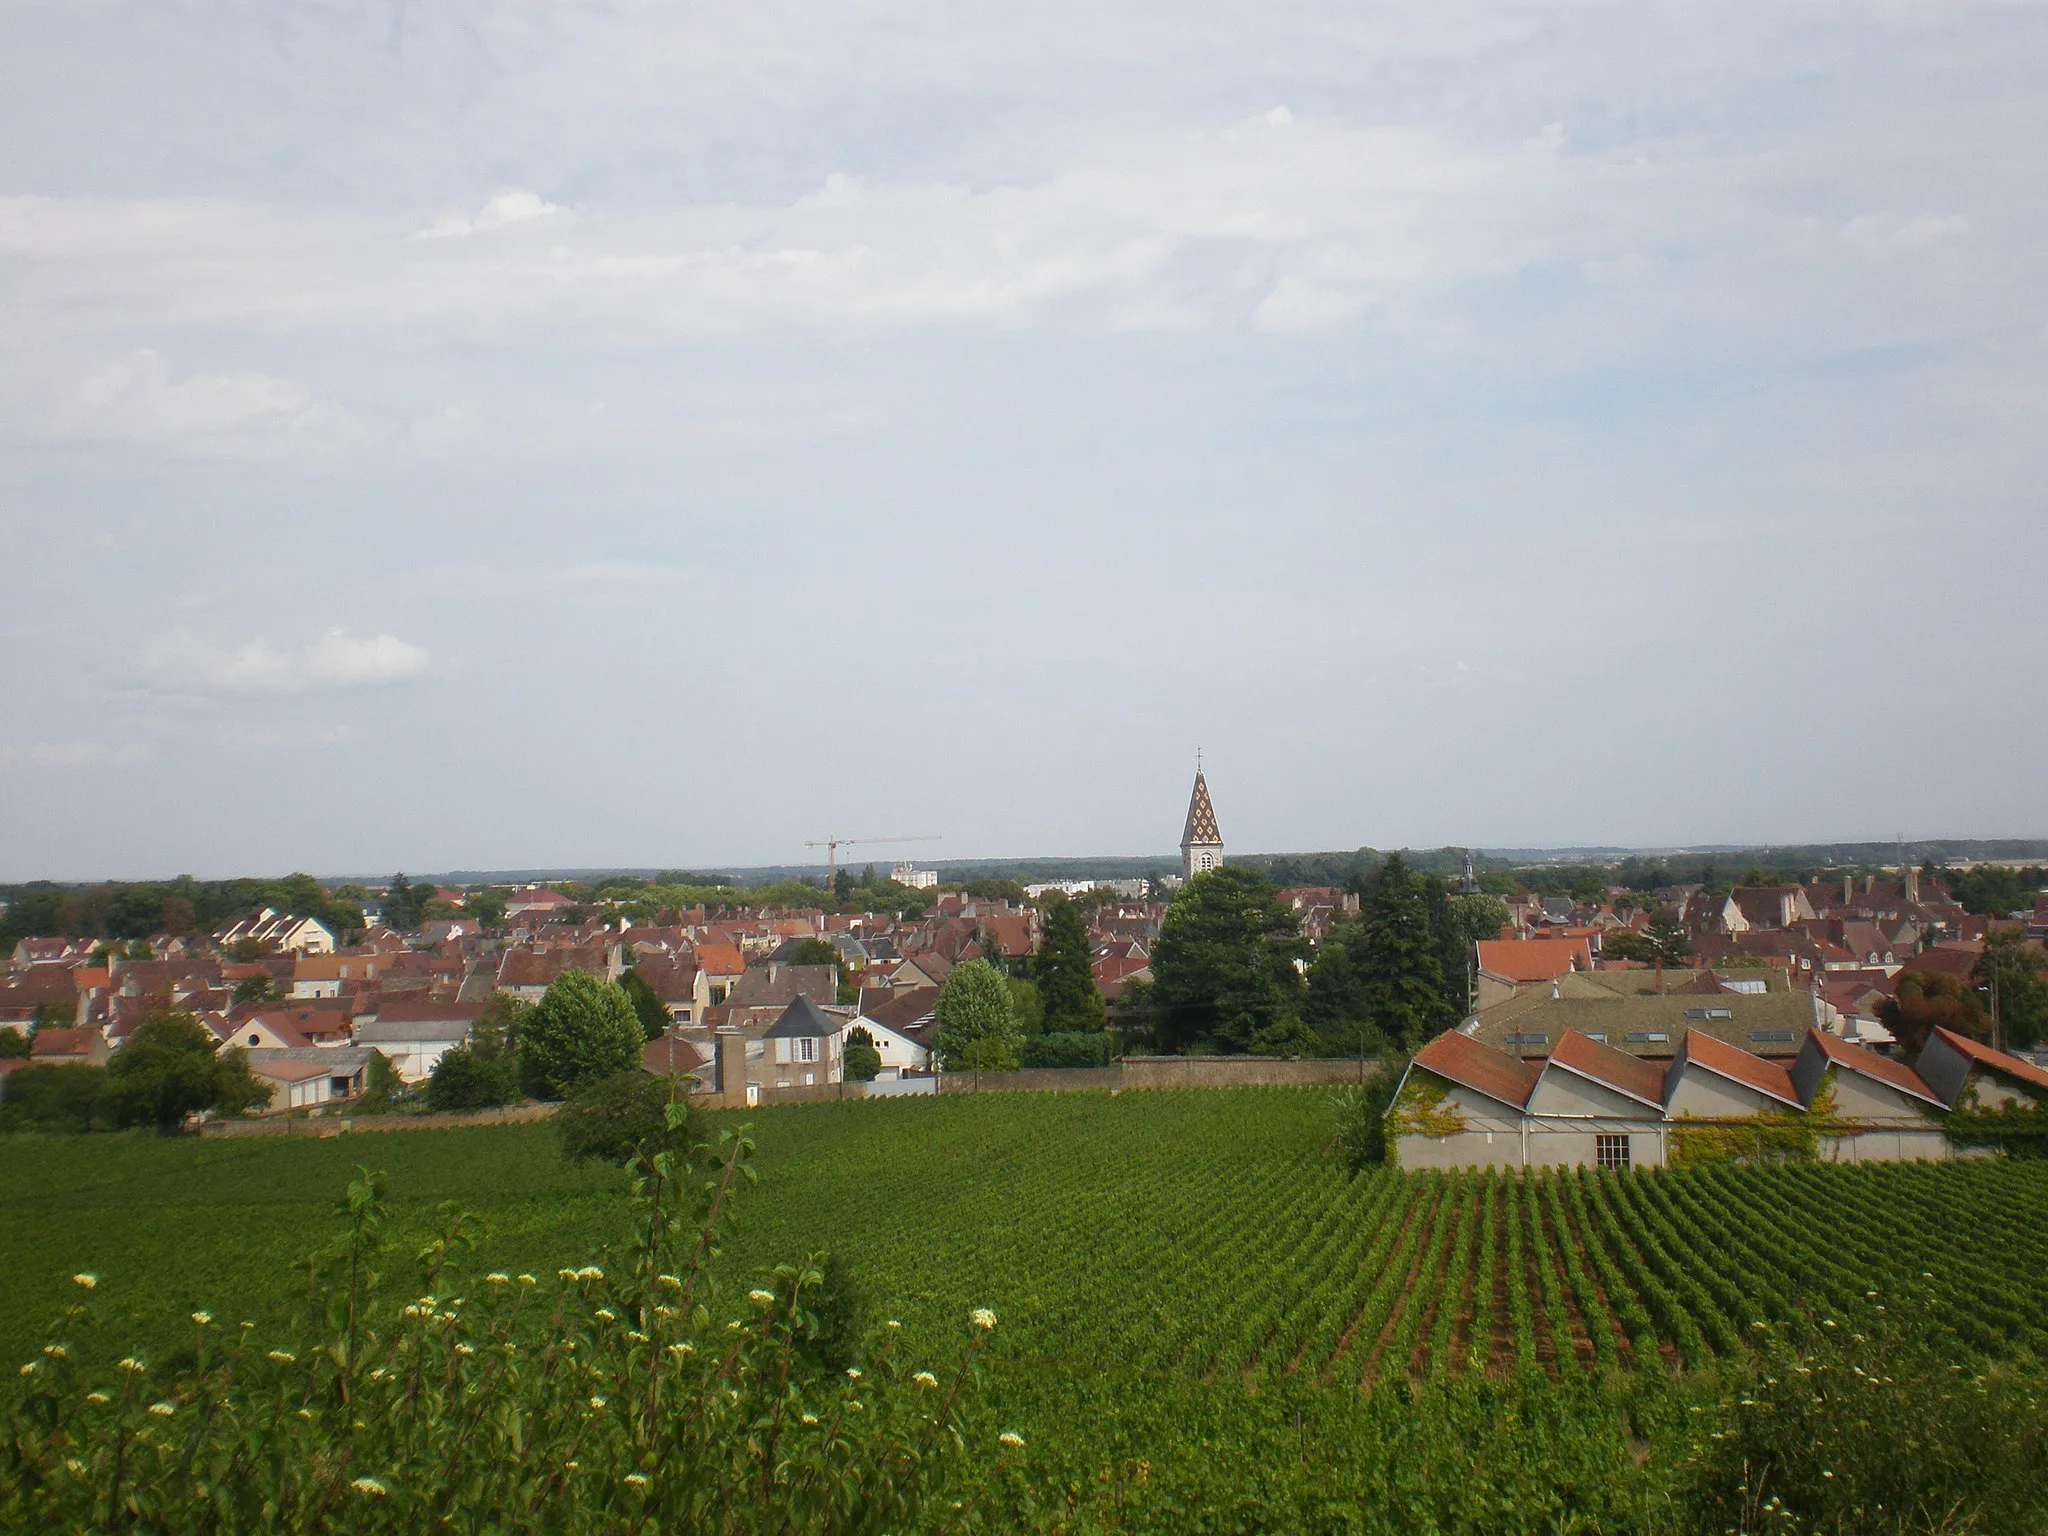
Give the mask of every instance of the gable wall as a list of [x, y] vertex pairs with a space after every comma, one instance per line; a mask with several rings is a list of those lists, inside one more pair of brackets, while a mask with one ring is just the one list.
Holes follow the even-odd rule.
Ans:
[[1688, 1061], [1674, 1083], [1667, 1085], [1666, 1112], [1673, 1117], [1685, 1115], [1707, 1118], [1749, 1117], [1763, 1112], [1780, 1111], [1787, 1107], [1775, 1100]]
[[1530, 1114], [1556, 1116], [1595, 1116], [1603, 1118], [1659, 1121], [1662, 1117], [1660, 1112], [1629, 1097], [1557, 1066], [1546, 1066], [1528, 1105]]

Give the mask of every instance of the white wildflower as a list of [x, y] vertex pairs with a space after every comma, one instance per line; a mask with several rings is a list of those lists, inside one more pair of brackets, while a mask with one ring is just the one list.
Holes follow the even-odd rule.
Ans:
[[609, 1309], [600, 1307], [592, 1314], [599, 1320], [607, 1323], [616, 1321], [616, 1314]]
[[776, 1299], [771, 1291], [759, 1288], [750, 1289], [748, 1294], [749, 1300], [758, 1304], [771, 1303]]
[[175, 1407], [172, 1403], [160, 1401], [151, 1405], [146, 1412], [159, 1417], [172, 1417], [175, 1412]]
[[628, 1485], [637, 1489], [646, 1487], [649, 1479], [643, 1474], [635, 1472], [624, 1475], [623, 1481]]
[[808, 1426], [816, 1426], [819, 1422], [818, 1417], [814, 1414], [806, 1412], [801, 1414], [800, 1418], [802, 1423]]
[[56, 1343], [50, 1343], [43, 1346], [42, 1353], [52, 1358], [64, 1358], [69, 1353], [64, 1345]]
[[674, 1275], [665, 1273], [658, 1276], [658, 1284], [668, 1288], [678, 1290], [682, 1289], [682, 1282], [680, 1278]]
[[971, 1312], [970, 1320], [973, 1327], [982, 1330], [993, 1330], [997, 1325], [997, 1318], [994, 1310], [984, 1307], [977, 1307]]
[[923, 1387], [934, 1388], [938, 1385], [936, 1376], [928, 1370], [920, 1370], [913, 1375], [912, 1380]]
[[212, 1314], [208, 1311], [201, 1309], [190, 1314], [192, 1321], [197, 1325], [203, 1327], [211, 1325], [213, 1321]]
[[589, 1265], [576, 1270], [576, 1277], [580, 1280], [600, 1280], [604, 1278], [604, 1272], [599, 1266]]
[[89, 1290], [95, 1288], [97, 1284], [97, 1275], [87, 1272], [73, 1274], [72, 1279], [74, 1284], [81, 1288]]
[[1013, 1431], [1006, 1431], [998, 1436], [999, 1443], [1006, 1447], [1014, 1449], [1022, 1448], [1025, 1443], [1022, 1437]]
[[86, 1401], [98, 1405], [104, 1405], [111, 1401], [105, 1392], [95, 1390], [86, 1393]]
[[863, 1373], [859, 1368], [850, 1366], [846, 1368], [845, 1373], [849, 1380], [857, 1381], [862, 1378]]
[[127, 1371], [137, 1373], [143, 1372], [147, 1368], [141, 1360], [131, 1356], [121, 1358], [118, 1364], [118, 1368]]
[[523, 1286], [532, 1286], [538, 1283], [537, 1278], [532, 1274], [522, 1272], [517, 1278], [518, 1283]]
[[368, 1496], [381, 1497], [386, 1495], [388, 1490], [384, 1484], [375, 1477], [367, 1476], [358, 1476], [350, 1482], [351, 1489]]
[[275, 1362], [283, 1364], [295, 1363], [296, 1356], [291, 1352], [283, 1350], [270, 1350], [267, 1357]]
[[606, 1399], [601, 1396], [593, 1395], [589, 1400], [589, 1405], [592, 1410], [602, 1410], [606, 1404]]

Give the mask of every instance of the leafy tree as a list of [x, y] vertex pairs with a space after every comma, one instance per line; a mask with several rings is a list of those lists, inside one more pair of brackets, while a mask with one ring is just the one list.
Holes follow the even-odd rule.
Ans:
[[1043, 1003], [1043, 1029], [1053, 1033], [1104, 1029], [1105, 1025], [1104, 1003], [1092, 972], [1092, 948], [1087, 922], [1076, 904], [1056, 895], [1045, 907], [1043, 937], [1038, 951], [1031, 961], [1031, 978]]
[[1108, 1066], [1115, 1057], [1115, 1041], [1105, 1029], [1046, 1033], [1025, 1037], [1020, 1048], [1020, 1064], [1027, 1068], [1099, 1068]]
[[1009, 990], [1012, 1010], [1020, 1036], [1027, 1038], [1042, 1033], [1045, 1028], [1045, 1006], [1038, 987], [1028, 978], [1011, 975], [1006, 977]]
[[829, 941], [815, 937], [807, 937], [796, 941], [790, 946], [785, 956], [787, 963], [794, 965], [827, 965], [837, 967], [841, 961], [840, 953]]
[[502, 925], [506, 916], [508, 901], [503, 893], [487, 890], [469, 892], [465, 897], [463, 905], [466, 912], [479, 923], [487, 927], [497, 927]]
[[403, 1083], [389, 1059], [382, 1051], [373, 1049], [367, 1066], [365, 1088], [351, 1108], [354, 1115], [378, 1115], [390, 1112], [396, 1099], [404, 1090]]
[[1959, 978], [1939, 973], [1908, 970], [1899, 973], [1896, 994], [1880, 1009], [1880, 1020], [1897, 1039], [1901, 1051], [1909, 1060], [1917, 1055], [1937, 1026], [1978, 1041], [1989, 1040], [1989, 1023], [1974, 991]]
[[1022, 885], [1017, 880], [997, 878], [983, 878], [966, 881], [962, 887], [964, 894], [977, 900], [994, 901], [1004, 901], [1021, 906], [1026, 900]]
[[1356, 1056], [1377, 1055], [1386, 1049], [1386, 1040], [1376, 1024], [1371, 1022], [1362, 966], [1354, 958], [1354, 947], [1362, 952], [1365, 938], [1363, 922], [1347, 921], [1336, 926], [1321, 944], [1307, 974], [1302, 1016], [1318, 1033], [1321, 1054]]
[[1021, 1035], [1012, 1007], [1008, 979], [986, 960], [972, 959], [954, 968], [941, 986], [934, 1002], [935, 1024], [934, 1042], [947, 1070], [1014, 1070], [1018, 1065], [1018, 1047]]
[[395, 931], [406, 932], [416, 928], [422, 919], [426, 905], [433, 895], [432, 888], [415, 886], [403, 872], [394, 876], [385, 893], [381, 906], [384, 924]]
[[30, 1052], [30, 1038], [21, 1030], [13, 1026], [0, 1026], [0, 1059], [15, 1059], [27, 1057]]
[[244, 978], [236, 983], [231, 994], [231, 1002], [235, 1004], [274, 1001], [278, 995], [274, 980], [268, 973]]
[[872, 1082], [882, 1069], [882, 1058], [869, 1031], [862, 1026], [856, 1026], [848, 1032], [844, 1042], [842, 1058], [842, 1076], [847, 1081]]
[[1973, 968], [1972, 977], [1986, 992], [1987, 1003], [1995, 999], [1998, 1045], [2006, 1049], [2028, 1049], [2038, 1043], [2048, 1031], [2048, 959], [2038, 950], [2028, 948], [2024, 932], [2015, 928], [1996, 929], [1986, 936], [1984, 949]]
[[1477, 942], [1497, 940], [1510, 919], [1506, 903], [1497, 896], [1486, 894], [1452, 895], [1448, 900], [1448, 917], [1460, 941], [1461, 954], [1469, 954], [1471, 945]]
[[797, 1353], [810, 1367], [827, 1376], [838, 1376], [863, 1361], [869, 1305], [864, 1289], [840, 1252], [832, 1249], [816, 1261], [820, 1282], [811, 1292], [807, 1306], [811, 1325]]
[[1243, 866], [1227, 865], [1195, 877], [1176, 895], [1163, 920], [1151, 967], [1155, 981], [1149, 997], [1156, 1043], [1169, 1053], [1201, 1048], [1241, 1053], [1253, 1049], [1262, 1035], [1297, 1023], [1303, 988], [1293, 961], [1304, 952], [1295, 916], [1280, 903], [1274, 885]]
[[711, 1140], [701, 1107], [682, 1096], [685, 1113], [681, 1125], [670, 1128], [667, 1111], [674, 1098], [670, 1080], [635, 1068], [587, 1081], [572, 1094], [554, 1119], [567, 1159], [594, 1160], [620, 1165], [637, 1156], [668, 1152], [680, 1155]]
[[528, 1088], [541, 1096], [562, 1097], [590, 1080], [637, 1067], [647, 1037], [624, 992], [583, 971], [571, 969], [557, 977], [524, 1021], [520, 1046], [522, 1075]]
[[221, 1052], [213, 1035], [189, 1011], [161, 1010], [146, 1015], [108, 1065], [106, 1102], [110, 1118], [120, 1127], [153, 1126], [164, 1134], [176, 1130], [190, 1114], [209, 1109], [229, 1116], [270, 1101], [272, 1089], [253, 1080], [245, 1053], [236, 1047]]
[[1348, 1169], [1354, 1173], [1386, 1164], [1391, 1159], [1385, 1119], [1407, 1065], [1406, 1058], [1389, 1058], [1380, 1060], [1377, 1070], [1362, 1084], [1340, 1089], [1335, 1097], [1338, 1146]]
[[1437, 933], [1431, 922], [1428, 879], [1408, 869], [1400, 854], [1390, 855], [1363, 901], [1360, 921], [1364, 938], [1351, 946], [1364, 1017], [1390, 1041], [1411, 1050], [1458, 1019], [1448, 997]]
[[648, 982], [634, 970], [628, 969], [622, 975], [620, 984], [641, 1027], [646, 1040], [658, 1039], [670, 1026], [672, 1019], [667, 1008]]
[[1644, 936], [1651, 947], [1653, 961], [1659, 961], [1668, 966], [1684, 966], [1693, 959], [1693, 946], [1674, 909], [1665, 906], [1653, 914]]
[[490, 1108], [517, 1101], [520, 1096], [516, 1059], [499, 1024], [481, 1017], [464, 1042], [442, 1053], [427, 1081], [426, 1098], [430, 1109], [442, 1112]]
[[2038, 868], [2019, 870], [1997, 865], [1981, 864], [1976, 868], [1947, 875], [1947, 883], [1953, 896], [1966, 910], [1974, 914], [2001, 917], [2031, 908], [2035, 893], [2048, 881], [2048, 872]]
[[75, 1134], [87, 1132], [104, 1113], [108, 1072], [103, 1066], [67, 1065], [30, 1065], [18, 1068], [0, 1080], [0, 1133], [23, 1131]]

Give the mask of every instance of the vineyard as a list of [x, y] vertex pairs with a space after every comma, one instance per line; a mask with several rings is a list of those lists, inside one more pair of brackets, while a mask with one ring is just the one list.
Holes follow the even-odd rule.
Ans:
[[[1798, 1320], [1891, 1316], [1955, 1360], [2048, 1359], [2048, 1329], [2029, 1289], [2048, 1268], [2048, 1165], [2010, 1161], [1615, 1173], [1346, 1173], [1333, 1154], [1328, 1096], [1318, 1090], [1261, 1089], [1090, 1095], [985, 1095], [932, 1101], [829, 1104], [751, 1112], [762, 1180], [722, 1261], [731, 1296], [774, 1262], [829, 1248], [844, 1257], [875, 1318], [900, 1318], [908, 1339], [949, 1337], [969, 1307], [993, 1307], [1003, 1322], [990, 1347], [989, 1409], [1034, 1444], [1038, 1475], [1067, 1500], [1165, 1501], [1185, 1529], [1194, 1510], [1302, 1505], [1460, 1446], [1475, 1470], [1425, 1496], [1619, 1511], [1643, 1491], [1629, 1437], [1664, 1433], [1649, 1405], [1712, 1391], [1726, 1365]], [[93, 1140], [0, 1142], [0, 1350], [29, 1351], [76, 1268], [95, 1268], [121, 1349], [170, 1338], [190, 1308], [229, 1310], [264, 1327], [294, 1316], [304, 1289], [297, 1261], [326, 1240], [334, 1194], [364, 1159], [387, 1172], [400, 1244], [429, 1232], [442, 1199], [475, 1208], [485, 1229], [473, 1267], [553, 1271], [621, 1239], [624, 1192], [610, 1170], [564, 1166], [545, 1124], [295, 1143]]]

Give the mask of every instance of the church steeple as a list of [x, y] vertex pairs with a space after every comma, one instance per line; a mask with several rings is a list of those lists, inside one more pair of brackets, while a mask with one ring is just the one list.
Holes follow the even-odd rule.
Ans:
[[1199, 761], [1181, 841], [1183, 879], [1190, 879], [1196, 874], [1221, 866], [1224, 861], [1224, 846], [1205, 778]]

